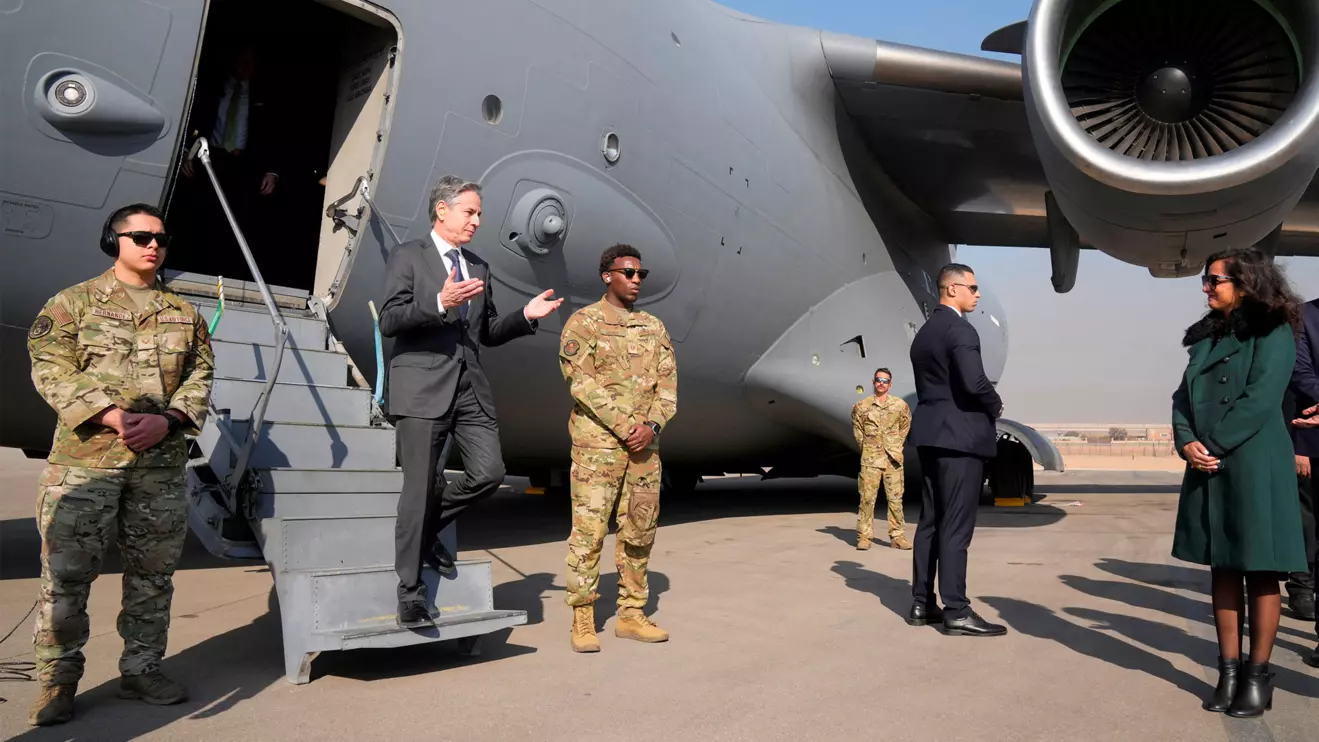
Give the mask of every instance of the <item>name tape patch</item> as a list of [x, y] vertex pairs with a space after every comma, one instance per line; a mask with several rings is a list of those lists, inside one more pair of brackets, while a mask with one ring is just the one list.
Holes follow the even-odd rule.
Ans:
[[158, 315], [158, 323], [187, 324], [191, 324], [192, 320], [188, 316], [182, 315]]
[[93, 315], [105, 317], [113, 319], [124, 320], [132, 320], [133, 316], [131, 313], [94, 307], [92, 310]]

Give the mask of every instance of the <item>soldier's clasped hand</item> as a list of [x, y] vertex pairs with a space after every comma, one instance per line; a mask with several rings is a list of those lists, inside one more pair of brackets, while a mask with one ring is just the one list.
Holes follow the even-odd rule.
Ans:
[[444, 284], [440, 296], [441, 309], [447, 310], [461, 305], [481, 293], [484, 285], [480, 279], [473, 278], [460, 281], [457, 280], [457, 268], [455, 267], [451, 272]]
[[625, 444], [629, 450], [635, 453], [640, 452], [650, 445], [654, 437], [654, 431], [647, 425], [634, 424], [629, 430], [629, 434]]

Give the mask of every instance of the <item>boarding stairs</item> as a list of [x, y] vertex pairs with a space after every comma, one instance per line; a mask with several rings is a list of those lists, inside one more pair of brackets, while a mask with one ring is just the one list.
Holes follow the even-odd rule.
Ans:
[[[222, 288], [212, 296], [188, 295], [209, 323], [223, 309], [212, 336], [215, 364], [210, 414], [196, 441], [188, 468], [191, 528], [210, 552], [224, 558], [263, 560], [270, 567], [279, 603], [287, 681], [300, 685], [309, 681], [311, 662], [320, 651], [391, 647], [454, 640], [460, 652], [477, 653], [481, 635], [526, 623], [526, 612], [494, 609], [491, 562], [486, 559], [457, 560], [454, 574], [444, 577], [428, 567], [423, 570], [434, 628], [404, 629], [397, 626], [397, 578], [394, 568], [394, 528], [403, 472], [397, 465], [395, 431], [379, 411], [380, 390], [354, 382], [350, 361], [331, 334], [325, 312], [313, 300], [305, 308], [278, 305], [260, 275], [239, 229], [233, 228], [253, 276], [246, 302], [226, 299]], [[441, 534], [442, 543], [456, 556], [456, 530], [452, 525]], [[203, 139], [193, 151], [212, 174]]]

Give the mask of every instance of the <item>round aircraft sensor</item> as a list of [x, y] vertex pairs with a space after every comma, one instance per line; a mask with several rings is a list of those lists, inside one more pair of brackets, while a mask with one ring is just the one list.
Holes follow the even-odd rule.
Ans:
[[514, 233], [509, 236], [522, 249], [540, 255], [548, 254], [553, 247], [560, 245], [567, 231], [567, 212], [562, 198], [551, 189], [539, 188], [524, 194], [513, 208], [510, 221], [515, 226]]
[[71, 73], [60, 76], [47, 90], [47, 101], [52, 109], [66, 115], [75, 115], [90, 109], [95, 99], [95, 89], [87, 79], [81, 75]]

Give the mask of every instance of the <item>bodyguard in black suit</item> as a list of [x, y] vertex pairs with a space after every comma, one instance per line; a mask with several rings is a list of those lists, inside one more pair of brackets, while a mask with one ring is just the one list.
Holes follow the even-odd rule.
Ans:
[[[494, 493], [503, 481], [504, 470], [491, 389], [480, 364], [480, 346], [496, 346], [535, 331], [537, 321], [557, 309], [563, 299], [551, 300], [552, 290], [543, 291], [515, 315], [500, 317], [492, 300], [488, 264], [465, 247], [479, 226], [481, 210], [480, 186], [453, 176], [443, 176], [429, 196], [434, 229], [425, 237], [395, 247], [386, 267], [385, 298], [379, 314], [382, 335], [396, 339], [390, 355], [386, 406], [395, 425], [404, 477], [396, 525], [396, 571], [399, 576], [399, 625], [410, 628], [431, 624], [421, 572], [423, 560], [445, 575], [454, 572], [453, 558], [441, 544], [437, 535], [468, 506]], [[464, 474], [436, 497], [437, 467], [446, 436], [452, 435], [464, 462]]]
[[[1005, 627], [986, 622], [971, 610], [966, 594], [967, 551], [972, 537], [984, 475], [985, 459], [995, 456], [997, 437], [994, 422], [1002, 413], [1002, 401], [983, 371], [978, 333], [964, 315], [977, 307], [979, 292], [971, 268], [954, 263], [942, 268], [939, 278], [940, 303], [914, 338], [910, 352], [918, 399], [909, 436], [917, 450], [926, 484], [913, 550], [913, 603], [907, 622], [912, 625], [943, 623], [943, 634], [988, 636], [1004, 634]], [[936, 571], [945, 607], [940, 612], [933, 587]]]

